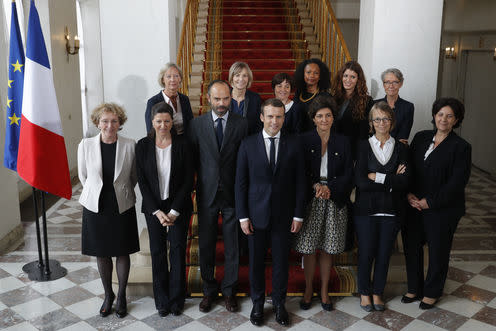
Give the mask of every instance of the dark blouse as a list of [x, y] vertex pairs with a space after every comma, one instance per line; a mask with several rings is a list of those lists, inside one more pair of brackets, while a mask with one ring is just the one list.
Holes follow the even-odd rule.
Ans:
[[[309, 109], [309, 106], [315, 98], [320, 95], [324, 95], [331, 96], [331, 94], [326, 91], [320, 91], [312, 98], [313, 93], [310, 93], [306, 91], [301, 92], [301, 93], [297, 91], [294, 99], [295, 103], [298, 103], [301, 108], [302, 117], [301, 132], [304, 132], [312, 130], [315, 128], [315, 125], [310, 117], [308, 113]], [[305, 102], [300, 99], [300, 93], [302, 98]]]
[[118, 210], [118, 206], [114, 188], [113, 184], [114, 180], [115, 167], [116, 151], [117, 142], [109, 144], [100, 141], [101, 150], [102, 166], [102, 174], [103, 186], [100, 194], [99, 201], [99, 210], [103, 213], [110, 210]]

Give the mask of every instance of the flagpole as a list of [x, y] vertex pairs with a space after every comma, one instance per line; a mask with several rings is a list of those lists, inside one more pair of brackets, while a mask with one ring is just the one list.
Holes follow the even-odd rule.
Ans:
[[51, 271], [50, 270], [49, 256], [48, 245], [47, 224], [46, 217], [45, 193], [42, 190], [41, 194], [42, 208], [43, 229], [44, 242], [45, 254], [45, 275], [50, 275]]
[[37, 237], [38, 255], [38, 267], [41, 268], [44, 266], [43, 263], [42, 251], [41, 242], [40, 228], [38, 210], [37, 199], [36, 188], [32, 187], [33, 197], [33, 202], [35, 215], [36, 233]]

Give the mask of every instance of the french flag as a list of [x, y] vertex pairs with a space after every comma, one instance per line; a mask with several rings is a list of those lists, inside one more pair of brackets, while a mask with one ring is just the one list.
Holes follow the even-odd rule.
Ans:
[[26, 47], [24, 87], [18, 157], [18, 174], [29, 184], [38, 189], [67, 199], [71, 199], [72, 191], [65, 144], [54, 86], [52, 73], [40, 24], [39, 16], [33, 0], [31, 0]]

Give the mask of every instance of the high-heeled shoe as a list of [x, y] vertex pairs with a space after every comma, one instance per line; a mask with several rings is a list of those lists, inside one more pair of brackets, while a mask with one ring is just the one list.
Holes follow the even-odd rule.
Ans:
[[103, 303], [100, 309], [99, 313], [101, 317], [106, 317], [111, 313], [113, 302], [115, 298], [115, 296], [113, 293], [110, 295], [106, 295]]
[[312, 304], [311, 300], [308, 302], [305, 301], [303, 297], [299, 303], [299, 305], [300, 309], [305, 310], [311, 309], [310, 308]]
[[409, 297], [405, 295], [403, 295], [401, 299], [401, 302], [405, 304], [408, 304], [413, 302], [416, 301], [421, 300], [419, 299], [422, 299], [417, 296], [413, 297], [414, 298], [410, 297]]
[[420, 302], [419, 307], [422, 310], [428, 310], [434, 308], [436, 303], [438, 302], [438, 299], [437, 299], [431, 304], [427, 303], [423, 301]]
[[127, 314], [127, 303], [125, 298], [121, 298], [123, 299], [118, 299], [116, 303], [115, 314], [118, 318], [124, 318]]
[[362, 301], [360, 297], [360, 305], [361, 309], [367, 312], [371, 312], [375, 309], [374, 308], [373, 304], [362, 305]]

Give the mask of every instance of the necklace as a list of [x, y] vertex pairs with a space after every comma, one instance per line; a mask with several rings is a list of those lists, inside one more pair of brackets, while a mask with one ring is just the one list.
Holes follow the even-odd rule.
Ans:
[[319, 89], [317, 89], [317, 91], [307, 99], [303, 99], [302, 97], [303, 93], [301, 93], [299, 97], [300, 101], [303, 101], [301, 102], [305, 103], [311, 100], [319, 93]]

